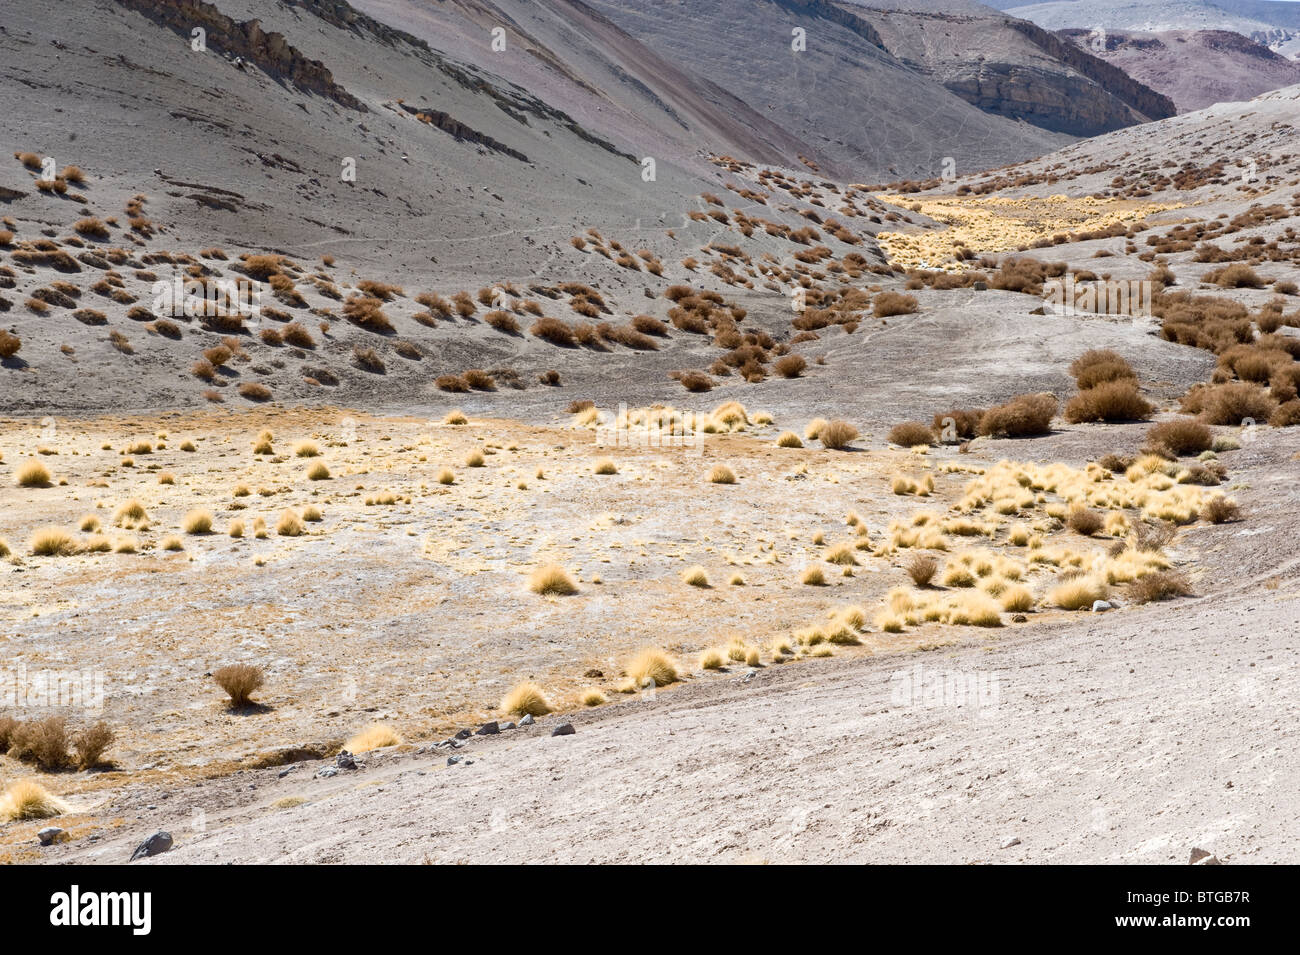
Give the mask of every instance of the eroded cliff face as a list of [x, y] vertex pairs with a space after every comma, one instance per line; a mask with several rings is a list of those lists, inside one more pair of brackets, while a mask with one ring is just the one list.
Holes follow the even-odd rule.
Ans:
[[1136, 124], [1147, 119], [1114, 97], [1106, 95], [1085, 78], [1067, 73], [1052, 72], [1003, 62], [980, 63], [973, 68], [944, 77], [945, 87], [986, 112], [1021, 120], [1043, 128], [1078, 136], [1093, 136]]
[[1031, 23], [991, 13], [985, 16], [901, 10], [884, 10], [845, 4], [843, 9], [868, 22], [881, 48], [910, 68], [933, 77], [965, 101], [989, 113], [1023, 121], [1043, 129], [1078, 136], [1091, 136], [1174, 114], [1174, 103], [1114, 67]]
[[259, 20], [238, 21], [222, 13], [215, 5], [196, 0], [115, 0], [120, 5], [138, 13], [190, 40], [194, 28], [203, 28], [208, 48], [235, 57], [239, 57], [274, 77], [282, 79], [301, 90], [328, 97], [347, 108], [366, 112], [366, 106], [335, 81], [329, 69], [321, 62], [307, 57], [289, 43], [281, 33], [264, 31]]

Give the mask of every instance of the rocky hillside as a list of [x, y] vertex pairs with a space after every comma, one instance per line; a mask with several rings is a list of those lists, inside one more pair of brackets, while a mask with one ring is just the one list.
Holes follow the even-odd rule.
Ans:
[[1180, 112], [1194, 111], [1219, 102], [1241, 102], [1264, 92], [1300, 83], [1300, 62], [1291, 60], [1238, 33], [1223, 30], [1173, 31], [1161, 33], [1105, 32], [1104, 38], [1084, 29], [1060, 30], [1061, 37], [1119, 68], [1138, 81], [1172, 98]]

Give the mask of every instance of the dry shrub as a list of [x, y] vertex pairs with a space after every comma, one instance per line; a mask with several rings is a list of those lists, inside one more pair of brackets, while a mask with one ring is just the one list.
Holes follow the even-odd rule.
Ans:
[[500, 708], [504, 713], [520, 716], [530, 715], [534, 717], [544, 716], [554, 711], [542, 688], [534, 682], [523, 682], [514, 687], [501, 699]]
[[237, 389], [238, 394], [247, 400], [260, 403], [272, 399], [272, 392], [270, 388], [262, 384], [254, 382], [244, 382], [239, 385]]
[[462, 377], [468, 386], [474, 389], [486, 391], [494, 391], [496, 388], [496, 383], [494, 377], [486, 371], [479, 369], [469, 369], [463, 373]]
[[[984, 409], [955, 409], [935, 414], [932, 421], [932, 431], [943, 440], [972, 439], [978, 436], [980, 423], [986, 412]], [[951, 432], [947, 438], [943, 433], [950, 428]]]
[[778, 447], [787, 448], [802, 448], [803, 444], [799, 437], [794, 432], [788, 431], [784, 431], [778, 438], [776, 443]]
[[115, 735], [110, 726], [103, 720], [84, 727], [73, 736], [72, 745], [77, 755], [77, 767], [83, 770], [93, 768], [101, 764], [103, 754], [114, 741]]
[[1190, 583], [1183, 574], [1175, 571], [1156, 571], [1137, 578], [1126, 587], [1126, 594], [1129, 600], [1136, 604], [1145, 604], [1150, 602], [1168, 600], [1176, 597], [1187, 596], [1192, 593]]
[[916, 586], [921, 587], [928, 587], [938, 570], [938, 563], [932, 556], [918, 553], [913, 555], [904, 567]]
[[74, 223], [73, 228], [78, 234], [88, 237], [102, 240], [110, 237], [110, 232], [108, 228], [100, 219], [93, 217], [85, 217]]
[[555, 318], [545, 317], [540, 319], [531, 326], [529, 330], [531, 334], [560, 347], [576, 347], [577, 341], [573, 330], [567, 323]]
[[7, 359], [11, 358], [19, 352], [21, 348], [21, 339], [17, 336], [5, 330], [0, 330], [0, 359]]
[[17, 760], [34, 764], [43, 771], [52, 772], [67, 768], [71, 762], [68, 752], [69, 741], [65, 719], [60, 716], [51, 716], [44, 719], [18, 723], [10, 731], [8, 755]]
[[485, 315], [484, 320], [493, 328], [505, 334], [515, 335], [519, 333], [520, 327], [518, 321], [508, 312], [501, 310], [492, 310]]
[[1094, 510], [1084, 507], [1075, 507], [1069, 512], [1066, 523], [1070, 529], [1084, 536], [1093, 536], [1103, 528], [1105, 521], [1101, 514]]
[[901, 423], [893, 427], [889, 433], [887, 440], [891, 443], [903, 447], [910, 447], [920, 445], [930, 445], [934, 443], [934, 435], [931, 429], [920, 422], [910, 421]]
[[1235, 501], [1224, 497], [1213, 497], [1201, 507], [1201, 515], [1208, 523], [1217, 524], [1237, 521], [1241, 519], [1241, 509]]
[[1116, 380], [1110, 380], [1081, 391], [1068, 402], [1064, 410], [1064, 417], [1071, 423], [1095, 421], [1116, 422], [1146, 420], [1155, 408], [1140, 395], [1135, 381], [1125, 378]]
[[[1257, 385], [1243, 382], [1229, 382], [1223, 384], [1208, 386], [1198, 391], [1194, 402], [1200, 406], [1200, 414], [1205, 423], [1221, 425], [1239, 425], [1246, 417], [1256, 422], [1266, 422], [1276, 409], [1276, 403], [1263, 388]], [[1184, 398], [1184, 410], [1189, 410], [1187, 399]]]
[[1156, 424], [1147, 431], [1147, 442], [1150, 446], [1164, 449], [1176, 456], [1198, 454], [1211, 448], [1213, 441], [1213, 435], [1207, 426], [1194, 418], [1184, 417]]
[[552, 563], [544, 565], [534, 570], [530, 576], [528, 584], [530, 590], [534, 593], [541, 595], [556, 595], [563, 596], [572, 595], [578, 592], [577, 584], [567, 570], [560, 565]]
[[281, 338], [286, 344], [300, 348], [314, 348], [316, 343], [314, 339], [306, 328], [297, 322], [292, 322], [284, 327], [281, 331]]
[[774, 363], [773, 367], [777, 374], [784, 378], [791, 379], [800, 377], [808, 365], [803, 356], [791, 354], [781, 357]]
[[364, 329], [378, 333], [391, 333], [394, 329], [390, 319], [382, 310], [382, 300], [373, 296], [357, 294], [353, 294], [342, 305], [342, 314], [347, 320]]
[[1050, 434], [1050, 421], [1058, 408], [1057, 398], [1049, 393], [1019, 395], [1004, 404], [988, 410], [981, 419], [979, 433], [986, 436], [1026, 437]]
[[896, 315], [914, 313], [918, 311], [918, 301], [914, 296], [890, 291], [886, 291], [877, 295], [873, 302], [873, 313], [875, 317], [880, 318]]
[[1071, 364], [1069, 371], [1076, 380], [1078, 388], [1083, 391], [1105, 382], [1129, 379], [1136, 381], [1137, 375], [1129, 363], [1119, 353], [1109, 349], [1093, 349], [1084, 353]]
[[1202, 281], [1217, 285], [1223, 288], [1240, 288], [1244, 287], [1261, 288], [1266, 282], [1249, 266], [1243, 263], [1235, 263], [1225, 267], [1211, 271], [1202, 276]]
[[461, 393], [469, 391], [469, 385], [462, 376], [456, 375], [444, 375], [438, 377], [435, 381], [435, 386], [441, 390], [452, 393]]
[[1269, 417], [1269, 423], [1272, 427], [1279, 428], [1292, 427], [1300, 424], [1300, 399], [1293, 399], [1279, 405], [1275, 412]]
[[715, 385], [715, 381], [706, 372], [695, 370], [678, 373], [677, 379], [687, 391], [695, 393], [709, 392]]
[[374, 348], [353, 345], [353, 359], [355, 366], [370, 373], [381, 374], [386, 373], [386, 366], [382, 358]]
[[644, 334], [662, 337], [667, 337], [669, 333], [668, 326], [660, 320], [648, 315], [635, 315], [631, 323], [635, 330]]
[[230, 705], [233, 709], [246, 707], [252, 703], [252, 694], [263, 686], [265, 677], [261, 667], [247, 664], [232, 664], [215, 670], [212, 674], [213, 679], [230, 698]]
[[832, 450], [843, 450], [859, 435], [858, 430], [851, 424], [842, 420], [833, 420], [824, 425], [818, 430], [817, 438], [825, 448]]

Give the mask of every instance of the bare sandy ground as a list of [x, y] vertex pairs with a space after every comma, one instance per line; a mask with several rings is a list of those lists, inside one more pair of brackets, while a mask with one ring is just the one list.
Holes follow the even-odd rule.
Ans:
[[[541, 718], [537, 726], [470, 740], [462, 749], [411, 745], [365, 755], [362, 769], [324, 778], [314, 775], [332, 762], [310, 761], [177, 785], [141, 777], [100, 798], [99, 824], [73, 826], [74, 843], [41, 851], [43, 861], [121, 862], [142, 837], [161, 827], [173, 833], [178, 846], [157, 862], [851, 862], [1185, 862], [1192, 846], [1208, 849], [1228, 863], [1296, 861], [1296, 655], [1300, 612], [1300, 561], [1292, 548], [1298, 464], [1285, 440], [1262, 433], [1239, 452], [1233, 486], [1249, 520], [1184, 534], [1173, 552], [1197, 567], [1195, 598], [1102, 614], [1078, 614], [996, 631], [956, 630], [957, 642], [925, 652], [889, 650], [754, 670], [738, 665], [723, 675], [588, 711]], [[562, 721], [575, 724], [574, 736], [549, 736]]]

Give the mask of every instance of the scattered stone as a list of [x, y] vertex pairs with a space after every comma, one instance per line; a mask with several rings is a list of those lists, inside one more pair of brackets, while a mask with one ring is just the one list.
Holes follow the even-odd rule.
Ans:
[[989, 288], [985, 281], [977, 281], [973, 283], [972, 288], [976, 291], [985, 291]]
[[1113, 605], [1109, 602], [1104, 600], [1095, 600], [1092, 606], [1092, 612], [1104, 612], [1113, 609]]
[[1205, 850], [1195, 847], [1191, 850], [1189, 862], [1190, 865], [1221, 865], [1222, 863], [1217, 857]]
[[519, 722], [519, 726], [532, 726], [535, 722], [534, 717], [530, 714], [525, 714]]
[[1028, 621], [1028, 619], [1026, 615], [1022, 613], [1017, 613], [1011, 618], [1013, 623], [1024, 623]]
[[1007, 849], [1015, 846], [1021, 844], [1021, 840], [1017, 837], [1012, 837], [1001, 846], [1001, 849]]
[[576, 731], [571, 723], [564, 723], [554, 729], [551, 735], [554, 737], [557, 736], [561, 736], [574, 735]]
[[501, 731], [497, 721], [491, 721], [486, 723], [476, 731], [476, 735], [497, 735]]
[[300, 767], [297, 765], [292, 765], [283, 769], [277, 774], [278, 778], [283, 778]]
[[156, 855], [166, 852], [173, 846], [173, 838], [169, 832], [159, 830], [147, 838], [136, 848], [130, 857], [130, 861], [135, 861], [139, 859]]
[[339, 770], [335, 767], [326, 767], [316, 774], [317, 778], [330, 778], [336, 776]]
[[591, 668], [584, 672], [584, 678], [589, 679], [602, 679], [604, 675], [602, 670]]
[[756, 670], [752, 668], [748, 668], [741, 679], [741, 683], [747, 683], [753, 680], [757, 674]]
[[41, 846], [46, 846], [69, 841], [70, 837], [68, 833], [60, 827], [52, 826], [41, 829], [37, 834]]
[[446, 765], [451, 766], [461, 762], [464, 757], [457, 755], [453, 755], [447, 757]]
[[353, 755], [344, 749], [336, 757], [335, 766], [339, 769], [354, 770], [359, 767]]
[[502, 731], [512, 730], [516, 728], [516, 724], [513, 722], [508, 722], [500, 726]]
[[462, 729], [455, 734], [454, 738], [460, 740], [468, 739], [472, 734], [471, 730], [466, 729]]

